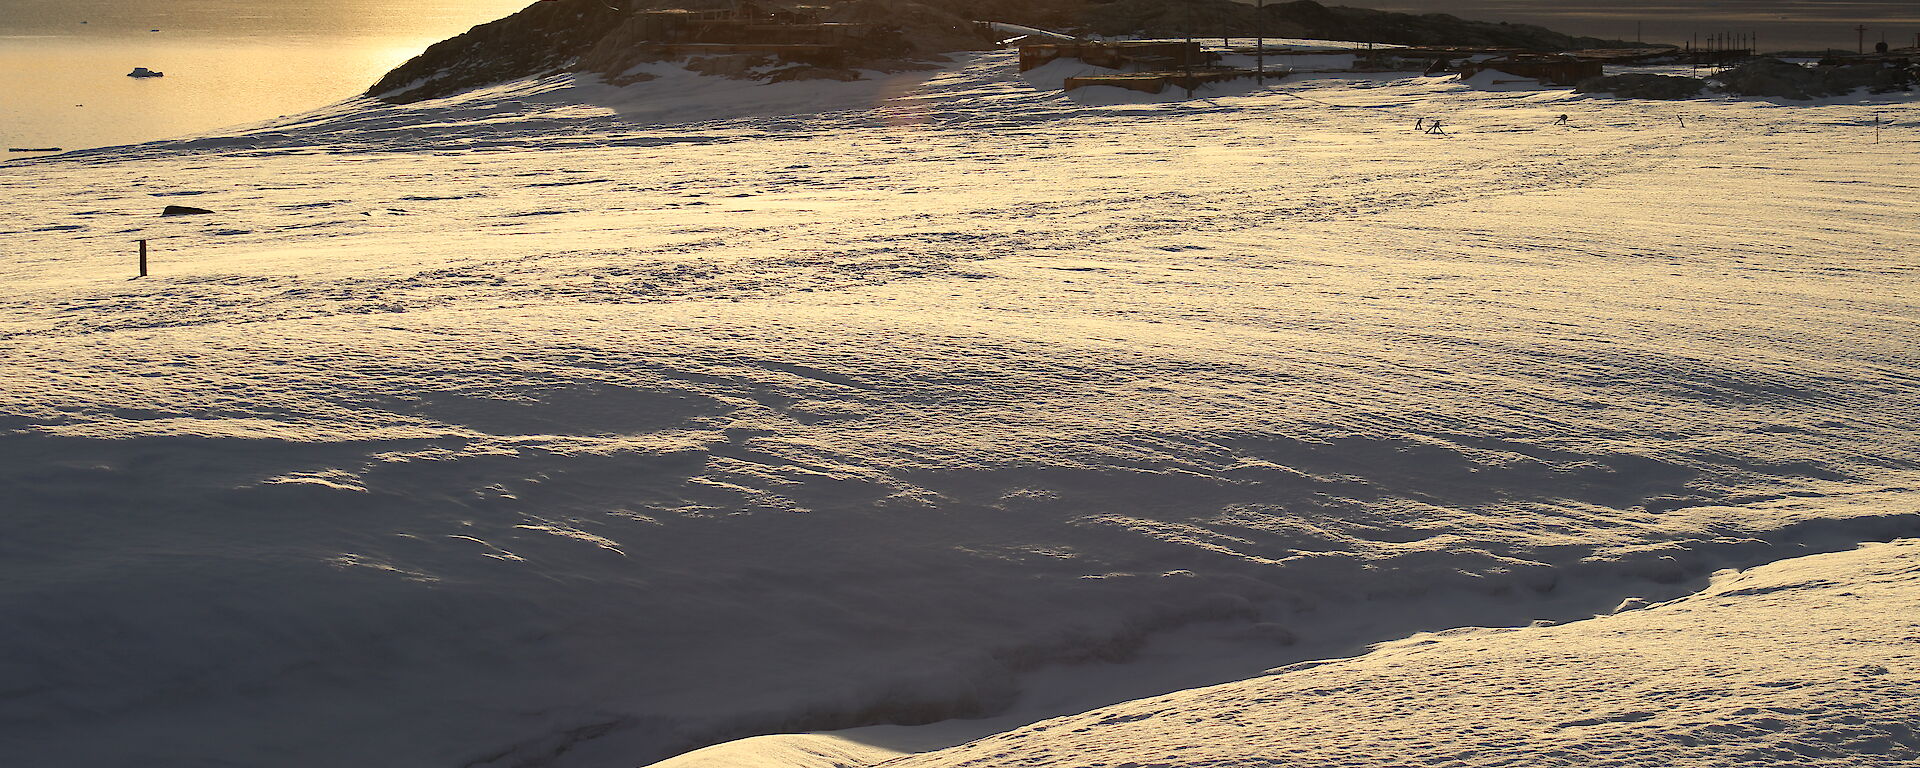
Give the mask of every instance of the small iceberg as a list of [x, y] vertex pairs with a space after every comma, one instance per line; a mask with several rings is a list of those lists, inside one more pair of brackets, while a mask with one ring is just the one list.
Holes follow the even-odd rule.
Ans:
[[127, 77], [142, 78], [164, 77], [164, 73], [143, 67], [136, 67], [132, 72], [128, 73]]

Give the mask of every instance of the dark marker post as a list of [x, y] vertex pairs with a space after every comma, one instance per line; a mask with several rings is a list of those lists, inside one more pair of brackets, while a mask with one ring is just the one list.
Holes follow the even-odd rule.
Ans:
[[1264, 0], [1256, 0], [1255, 30], [1256, 34], [1256, 83], [1264, 85]]
[[139, 277], [144, 277], [148, 275], [148, 240], [142, 239], [138, 241], [139, 254], [138, 261]]

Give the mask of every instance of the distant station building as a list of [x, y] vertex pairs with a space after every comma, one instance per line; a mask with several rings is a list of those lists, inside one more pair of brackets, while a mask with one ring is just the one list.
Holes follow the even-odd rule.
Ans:
[[1920, 65], [1920, 47], [1900, 48], [1887, 48], [1883, 42], [1872, 52], [1861, 54], [1853, 54], [1830, 56], [1819, 60], [1820, 66], [1842, 66], [1866, 63], [1876, 63], [1883, 66], [1904, 68]]
[[1133, 41], [1079, 41], [1020, 46], [1019, 70], [1025, 72], [1065, 58], [1120, 72], [1084, 75], [1066, 78], [1063, 87], [1068, 91], [1091, 86], [1109, 86], [1157, 94], [1170, 85], [1192, 90], [1206, 84], [1256, 76], [1254, 72], [1220, 65], [1221, 53], [1208, 50], [1199, 43], [1176, 40], [1137, 40]]
[[[1283, 77], [1294, 72], [1329, 73], [1373, 73], [1404, 72], [1471, 77], [1486, 71], [1496, 71], [1548, 85], [1569, 86], [1604, 75], [1605, 66], [1678, 61], [1690, 51], [1668, 46], [1550, 52], [1504, 47], [1451, 46], [1283, 47], [1232, 47], [1228, 51], [1243, 56], [1256, 54], [1284, 65], [1281, 69], [1256, 72], [1221, 65], [1222, 53], [1203, 48], [1200, 43], [1176, 40], [1141, 40], [1137, 41], [1053, 41], [1020, 45], [1019, 68], [1023, 73], [1064, 59], [1117, 71], [1066, 78], [1066, 90], [1093, 85], [1112, 86], [1159, 94], [1168, 84], [1193, 89], [1203, 84], [1256, 76]], [[1738, 57], [1739, 51], [1712, 51], [1713, 56]]]
[[1140, 71], [1179, 69], [1214, 66], [1221, 60], [1221, 54], [1205, 50], [1201, 43], [1173, 40], [1137, 40], [1133, 41], [1083, 41], [1034, 44], [1020, 46], [1019, 70], [1025, 72], [1062, 59], [1075, 59], [1091, 65], [1112, 69]]
[[1483, 71], [1498, 71], [1524, 78], [1531, 78], [1543, 84], [1570, 86], [1587, 79], [1603, 76], [1603, 60], [1561, 53], [1515, 53], [1471, 62], [1462, 66], [1462, 77], [1471, 77]]

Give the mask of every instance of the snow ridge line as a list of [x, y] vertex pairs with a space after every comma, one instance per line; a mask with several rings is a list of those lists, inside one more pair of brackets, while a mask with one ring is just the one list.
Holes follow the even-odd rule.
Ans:
[[1920, 682], [1911, 674], [1920, 602], [1920, 540], [1906, 540], [1781, 561], [1739, 573], [1718, 574], [1708, 589], [1658, 606], [1556, 626], [1472, 628], [1413, 635], [1357, 659], [1297, 666], [1281, 674], [1141, 699], [1038, 723], [928, 755], [883, 762], [897, 766], [1086, 765], [1149, 762], [1172, 753], [1188, 765], [1338, 764], [1343, 765], [1709, 765], [1908, 766], [1920, 755], [1910, 706]]
[[[1404, 625], [1367, 637], [1342, 638], [1343, 652], [1247, 673], [1247, 678], [1283, 674], [1365, 654], [1414, 634], [1461, 628], [1561, 624], [1677, 600], [1708, 589], [1710, 575], [1726, 569], [1745, 570], [1797, 558], [1850, 550], [1861, 546], [1920, 537], [1920, 511], [1837, 519], [1812, 519], [1764, 532], [1723, 531], [1716, 539], [1680, 541], [1614, 558], [1586, 558], [1540, 572], [1486, 580], [1482, 592], [1495, 595], [1530, 594], [1550, 601], [1525, 605], [1548, 610], [1543, 613], [1518, 610], [1492, 623]], [[1135, 618], [1120, 631], [1104, 638], [1081, 637], [1046, 643], [996, 648], [990, 654], [997, 669], [979, 671], [980, 679], [999, 681], [988, 699], [969, 694], [938, 701], [891, 702], [880, 699], [854, 710], [817, 710], [749, 718], [687, 736], [677, 747], [645, 761], [652, 762], [717, 744], [757, 736], [842, 730], [877, 725], [919, 725], [951, 719], [980, 719], [1002, 714], [1018, 697], [1016, 677], [1050, 665], [1097, 663], [1125, 664], [1159, 635], [1204, 622], [1254, 621], [1261, 611], [1251, 604], [1230, 602]], [[1388, 614], [1377, 602], [1448, 601], [1446, 591], [1392, 590], [1361, 594], [1362, 610]], [[507, 763], [514, 768], [540, 768], [545, 762]], [[1557, 591], [1573, 592], [1569, 599], [1556, 602], [1550, 596]], [[1314, 585], [1332, 592], [1342, 590], [1337, 584]], [[881, 767], [909, 758], [899, 758], [874, 764]], [[1223, 681], [1203, 681], [1195, 687]]]

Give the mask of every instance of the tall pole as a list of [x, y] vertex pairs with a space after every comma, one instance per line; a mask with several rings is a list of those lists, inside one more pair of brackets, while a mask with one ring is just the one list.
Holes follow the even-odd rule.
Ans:
[[1858, 43], [1857, 52], [1864, 55], [1864, 37], [1865, 33], [1868, 29], [1864, 24], [1856, 26], [1856, 31], [1858, 34]]
[[1187, 0], [1184, 7], [1186, 22], [1186, 46], [1182, 54], [1182, 59], [1184, 66], [1185, 81], [1184, 86], [1189, 98], [1193, 97], [1195, 90], [1195, 84], [1193, 78], [1193, 59], [1198, 46], [1193, 37], [1195, 16], [1193, 6], [1193, 0]]
[[1256, 0], [1256, 80], [1258, 84], [1264, 84], [1264, 0]]
[[1192, 0], [1190, 0], [1184, 5], [1185, 17], [1185, 47], [1182, 53], [1182, 60], [1184, 73], [1191, 83], [1192, 69], [1192, 60], [1196, 43], [1193, 36], [1194, 16]]
[[148, 275], [148, 242], [145, 238], [138, 241], [138, 270], [140, 278]]

